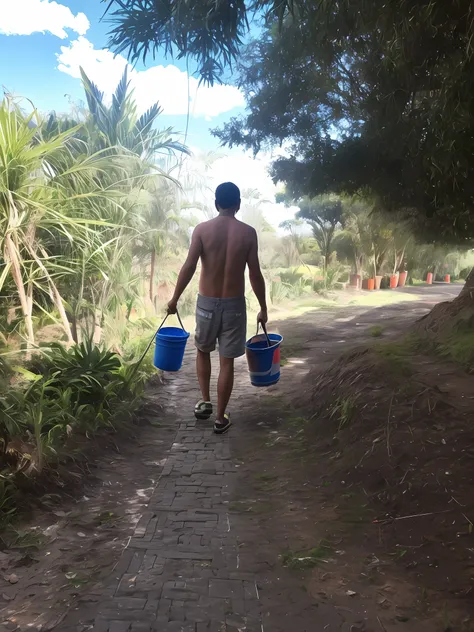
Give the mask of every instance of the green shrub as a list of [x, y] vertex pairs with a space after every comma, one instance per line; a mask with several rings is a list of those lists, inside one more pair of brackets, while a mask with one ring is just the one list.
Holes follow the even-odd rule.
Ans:
[[[11, 475], [20, 470], [29, 473], [41, 471], [47, 463], [55, 459], [58, 451], [66, 442], [69, 435], [75, 431], [95, 432], [103, 428], [114, 428], [118, 412], [121, 418], [135, 406], [137, 398], [142, 392], [148, 373], [144, 367], [138, 365], [136, 360], [125, 362], [116, 354], [93, 344], [89, 339], [67, 350], [56, 343], [31, 362], [29, 368], [15, 367], [18, 378], [15, 388], [9, 387], [0, 392], [0, 471], [4, 469]], [[0, 488], [0, 503], [3, 494]], [[26, 449], [18, 449], [19, 444]]]
[[379, 337], [381, 336], [383, 332], [383, 328], [382, 327], [378, 325], [374, 325], [369, 328], [369, 332], [372, 337]]
[[279, 276], [282, 282], [288, 285], [293, 285], [299, 283], [303, 278], [303, 274], [293, 269], [288, 269], [290, 270], [280, 272]]

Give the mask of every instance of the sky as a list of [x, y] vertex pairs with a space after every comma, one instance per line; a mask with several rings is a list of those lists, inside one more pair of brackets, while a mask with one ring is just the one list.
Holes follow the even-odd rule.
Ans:
[[[55, 111], [59, 113], [68, 112], [73, 104], [84, 99], [80, 78], [80, 66], [107, 96], [112, 94], [128, 61], [121, 55], [116, 56], [107, 48], [108, 32], [111, 26], [106, 17], [102, 19], [106, 4], [98, 0], [0, 0], [0, 82], [4, 89], [13, 94], [30, 99], [41, 112]], [[232, 117], [245, 112], [245, 100], [240, 90], [232, 85], [199, 86], [197, 77], [189, 76], [189, 126], [186, 143], [197, 152], [219, 151], [224, 157], [214, 163], [209, 177], [213, 184], [223, 180], [232, 180], [242, 189], [257, 188], [269, 202], [264, 209], [269, 222], [276, 227], [285, 219], [293, 216], [294, 211], [274, 203], [276, 188], [267, 173], [270, 156], [264, 153], [256, 159], [239, 149], [219, 148], [217, 139], [210, 134], [210, 129], [221, 126]], [[188, 77], [185, 60], [168, 59], [159, 54], [156, 58], [129, 68], [129, 73], [139, 111], [144, 111], [158, 101], [163, 110], [160, 120], [161, 127], [173, 127], [183, 140], [186, 127], [188, 107]]]

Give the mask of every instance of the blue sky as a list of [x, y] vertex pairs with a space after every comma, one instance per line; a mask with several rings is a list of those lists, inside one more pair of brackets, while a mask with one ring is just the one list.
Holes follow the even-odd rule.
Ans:
[[[107, 93], [120, 75], [125, 63], [123, 58], [113, 59], [111, 52], [98, 59], [97, 54], [107, 46], [107, 33], [110, 27], [106, 20], [101, 20], [106, 4], [96, 0], [2, 0], [0, 19], [0, 79], [3, 86], [17, 95], [28, 97], [41, 111], [68, 111], [70, 100], [77, 101], [84, 97], [77, 74], [78, 65], [83, 65], [94, 81]], [[149, 106], [155, 100], [160, 100], [164, 109], [162, 120], [163, 126], [172, 126], [178, 131], [184, 131], [186, 125], [187, 91], [186, 65], [184, 60], [167, 59], [161, 55], [154, 60], [149, 60], [146, 67], [142, 64], [137, 64], [135, 77], [140, 105]], [[233, 115], [243, 111], [243, 98], [236, 88], [216, 86], [198, 89], [197, 101], [190, 103], [195, 115], [191, 117], [188, 138], [190, 144], [204, 150], [215, 148], [218, 144], [209, 133], [209, 128], [221, 125]], [[191, 90], [193, 95], [197, 86], [195, 79], [191, 79]], [[177, 92], [174, 98], [169, 98], [172, 92]]]
[[[41, 112], [68, 112], [72, 104], [84, 99], [79, 72], [80, 66], [108, 97], [112, 94], [128, 61], [122, 56], [115, 57], [107, 48], [107, 34], [111, 27], [107, 19], [101, 20], [106, 4], [98, 0], [0, 0], [0, 85], [17, 96], [28, 97]], [[242, 93], [233, 85], [198, 86], [198, 78], [187, 76], [185, 60], [166, 59], [161, 55], [147, 61], [147, 65], [138, 64], [133, 69], [129, 66], [129, 75], [139, 110], [144, 111], [158, 100], [163, 109], [159, 125], [172, 128], [182, 134], [186, 127], [188, 100], [188, 80], [191, 94], [190, 117], [187, 144], [197, 154], [218, 150], [218, 142], [210, 133], [210, 128], [219, 127], [233, 116], [243, 112], [245, 104]], [[215, 163], [209, 175], [209, 188], [224, 180], [233, 180], [243, 189], [258, 189], [264, 199], [270, 200], [266, 210], [267, 219], [275, 226], [294, 213], [274, 202], [276, 189], [267, 172], [271, 156], [263, 154], [256, 159], [239, 149], [225, 149], [221, 150], [226, 156]]]

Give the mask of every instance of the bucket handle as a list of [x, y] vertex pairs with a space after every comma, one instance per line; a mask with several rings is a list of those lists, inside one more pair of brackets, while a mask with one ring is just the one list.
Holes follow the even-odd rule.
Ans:
[[[161, 329], [165, 323], [167, 319], [170, 315], [170, 313], [168, 312], [160, 325], [156, 333], [158, 333]], [[180, 325], [183, 331], [185, 331], [183, 324], [179, 315], [179, 313], [177, 309], [176, 311], [176, 315], [178, 319]]]
[[266, 326], [264, 322], [260, 320], [258, 320], [257, 325], [257, 336], [258, 334], [260, 325], [261, 326], [263, 331], [266, 338], [267, 343], [268, 347], [271, 347], [271, 342], [267, 332]]
[[[170, 313], [168, 312], [165, 317], [156, 331], [153, 335], [150, 341], [142, 355], [132, 371], [131, 375], [135, 375], [134, 374], [142, 362], [146, 355], [152, 344], [155, 340], [158, 333], [161, 329], [165, 323]], [[183, 324], [179, 315], [178, 311], [176, 311], [176, 315], [178, 319], [180, 325], [183, 331], [185, 331]]]

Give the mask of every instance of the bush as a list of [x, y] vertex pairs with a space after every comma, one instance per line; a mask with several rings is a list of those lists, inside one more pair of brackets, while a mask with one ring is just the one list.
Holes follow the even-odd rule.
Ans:
[[19, 377], [18, 385], [0, 390], [0, 471], [5, 480], [18, 472], [28, 473], [41, 472], [45, 465], [57, 457], [57, 451], [64, 446], [69, 436], [75, 431], [91, 433], [103, 428], [114, 428], [116, 421], [115, 415], [133, 409], [137, 396], [141, 393], [148, 373], [135, 362], [126, 363], [117, 354], [99, 347], [88, 340], [67, 350], [58, 344], [53, 345], [50, 349], [30, 363], [29, 368], [16, 367], [15, 371]]

